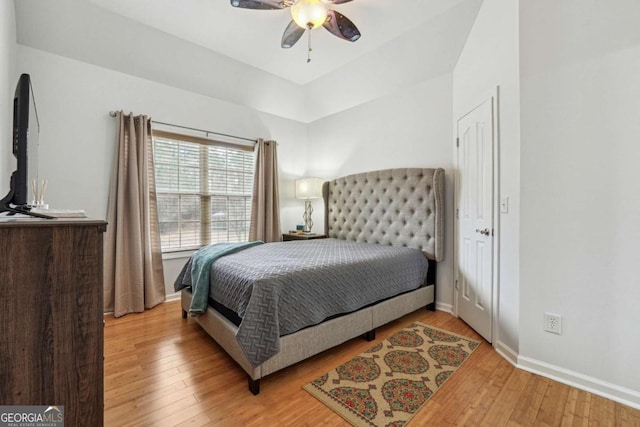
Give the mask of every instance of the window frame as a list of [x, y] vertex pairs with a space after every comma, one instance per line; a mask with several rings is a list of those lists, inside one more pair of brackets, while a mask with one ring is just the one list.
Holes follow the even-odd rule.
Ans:
[[[231, 143], [191, 135], [160, 130], [152, 130], [152, 141], [154, 165], [153, 171], [156, 188], [156, 199], [161, 195], [165, 194], [178, 196], [179, 203], [181, 203], [181, 196], [198, 196], [200, 208], [200, 221], [192, 221], [200, 223], [200, 234], [199, 238], [200, 244], [166, 248], [162, 248], [162, 239], [160, 234], [162, 254], [171, 257], [178, 257], [180, 253], [192, 253], [202, 247], [212, 243], [212, 208], [211, 203], [213, 198], [218, 197], [227, 198], [227, 213], [230, 205], [230, 199], [241, 198], [251, 206], [252, 200], [252, 188], [245, 195], [212, 192], [209, 187], [209, 174], [211, 170], [207, 153], [209, 147], [218, 147], [237, 151], [252, 152], [251, 180], [253, 181], [255, 170], [255, 144]], [[199, 191], [195, 193], [180, 191], [180, 187], [175, 191], [157, 191], [157, 177], [156, 138], [199, 145], [199, 162], [198, 169]], [[180, 209], [177, 222], [182, 232], [182, 220]], [[227, 218], [226, 223], [228, 232], [230, 223], [239, 221]], [[178, 168], [178, 180], [180, 176], [179, 155], [175, 164]], [[251, 220], [250, 215], [244, 222]], [[158, 211], [158, 222], [160, 222], [160, 215]], [[244, 166], [242, 174], [246, 175]], [[228, 172], [228, 166], [224, 170]]]

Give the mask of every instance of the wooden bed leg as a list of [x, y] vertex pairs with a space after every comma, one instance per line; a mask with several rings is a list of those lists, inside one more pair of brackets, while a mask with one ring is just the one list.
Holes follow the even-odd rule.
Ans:
[[428, 304], [426, 307], [427, 310], [432, 311], [436, 311], [436, 306], [435, 302]]
[[249, 376], [247, 376], [248, 380], [248, 387], [250, 391], [253, 395], [255, 395], [259, 394], [260, 390], [260, 379], [255, 380], [253, 379]]
[[183, 319], [187, 319], [188, 315], [187, 310], [186, 312], [183, 308], [182, 310], [182, 317]]
[[375, 329], [373, 329], [363, 334], [363, 338], [367, 341], [370, 341], [368, 342], [375, 340], [376, 334]]

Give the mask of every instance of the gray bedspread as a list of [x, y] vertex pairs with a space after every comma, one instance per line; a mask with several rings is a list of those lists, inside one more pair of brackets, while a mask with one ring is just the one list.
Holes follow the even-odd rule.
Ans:
[[[331, 316], [349, 313], [371, 304], [420, 287], [425, 283], [428, 266], [427, 260], [420, 250], [331, 239], [271, 243], [252, 247], [217, 259], [211, 266], [210, 296], [228, 308], [236, 312], [242, 320], [235, 336], [251, 364], [256, 367], [279, 352], [279, 337], [319, 323]], [[189, 262], [179, 276], [175, 284], [176, 291], [190, 285]]]

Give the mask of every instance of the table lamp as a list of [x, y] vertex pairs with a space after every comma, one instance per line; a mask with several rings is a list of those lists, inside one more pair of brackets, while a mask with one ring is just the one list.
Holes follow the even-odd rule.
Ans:
[[310, 177], [308, 178], [303, 178], [295, 180], [295, 197], [298, 199], [305, 199], [305, 208], [303, 217], [304, 223], [304, 232], [311, 232], [313, 224], [311, 217], [313, 210], [310, 198], [311, 199], [322, 197], [322, 191], [323, 179]]

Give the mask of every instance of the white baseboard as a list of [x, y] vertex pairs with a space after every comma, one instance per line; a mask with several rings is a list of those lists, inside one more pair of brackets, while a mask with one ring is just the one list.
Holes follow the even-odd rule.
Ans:
[[523, 356], [518, 356], [518, 362], [517, 367], [522, 369], [577, 388], [603, 397], [618, 402], [636, 409], [640, 409], [640, 392], [620, 386], [550, 364]]
[[589, 392], [640, 410], [640, 392], [623, 387], [566, 369], [527, 357], [521, 356], [515, 351], [501, 341], [494, 342], [494, 349], [506, 360], [517, 368], [536, 374], [573, 387]]
[[450, 314], [453, 314], [453, 306], [450, 304], [440, 302], [436, 302], [436, 310], [446, 312]]
[[[179, 292], [175, 292], [170, 294], [166, 294], [164, 303], [165, 303], [182, 299], [181, 298], [181, 293]], [[103, 315], [105, 316], [109, 315], [113, 315], [113, 311], [109, 311], [111, 312], [104, 312]]]
[[518, 368], [518, 353], [508, 346], [500, 341], [496, 341], [493, 345], [497, 353], [514, 366]]
[[179, 300], [181, 299], [181, 292], [173, 292], [175, 293], [167, 294], [166, 297], [165, 302], [169, 302]]

